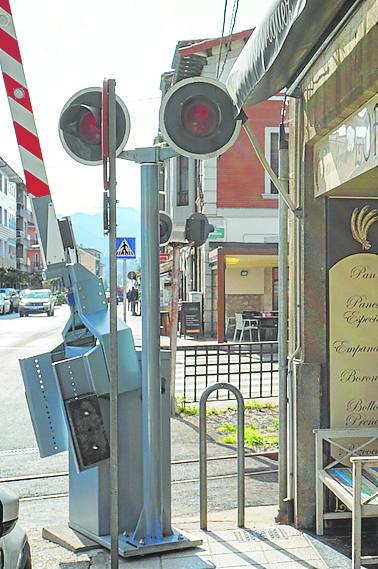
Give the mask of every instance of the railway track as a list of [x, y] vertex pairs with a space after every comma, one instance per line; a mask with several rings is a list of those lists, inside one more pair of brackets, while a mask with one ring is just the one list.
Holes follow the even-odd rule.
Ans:
[[[68, 477], [68, 471], [57, 471], [48, 473], [20, 475], [0, 478], [0, 484], [10, 484], [20, 482], [29, 482], [53, 479], [60, 479]], [[59, 492], [50, 494], [20, 495], [20, 501], [33, 501], [68, 497], [68, 492]], [[245, 468], [245, 476], [250, 477], [267, 475], [279, 473], [277, 468]], [[268, 451], [257, 453], [246, 453], [245, 459], [252, 459], [267, 458], [274, 461], [278, 460], [278, 451]], [[0, 456], [9, 456], [23, 454], [29, 454], [39, 451], [36, 449], [13, 449], [9, 451], [1, 451]], [[199, 477], [176, 479], [173, 476], [172, 485], [185, 484], [199, 484]], [[237, 454], [230, 455], [212, 456], [207, 459], [209, 463], [220, 461], [237, 460]], [[192, 458], [188, 459], [174, 460], [171, 463], [172, 467], [186, 465], [195, 464], [199, 462], [199, 458]], [[208, 481], [217, 480], [230, 479], [238, 477], [236, 472], [221, 474], [213, 476], [208, 476]]]

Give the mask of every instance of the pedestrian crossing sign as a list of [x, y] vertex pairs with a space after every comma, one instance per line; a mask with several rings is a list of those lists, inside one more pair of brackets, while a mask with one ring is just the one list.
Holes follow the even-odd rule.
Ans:
[[116, 257], [126, 259], [136, 259], [136, 237], [116, 237]]

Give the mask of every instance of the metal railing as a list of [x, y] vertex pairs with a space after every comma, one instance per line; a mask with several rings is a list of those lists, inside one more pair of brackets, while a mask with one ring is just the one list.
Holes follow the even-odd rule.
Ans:
[[245, 483], [244, 479], [245, 471], [244, 428], [244, 399], [239, 389], [232, 385], [227, 383], [217, 383], [208, 387], [202, 394], [200, 400], [199, 432], [200, 483], [200, 529], [207, 531], [207, 504], [208, 500], [207, 489], [207, 440], [206, 403], [211, 393], [215, 391], [224, 390], [228, 393], [232, 392], [237, 400], [237, 485], [238, 507], [238, 527], [243, 528], [245, 524]]
[[[220, 381], [237, 387], [245, 399], [273, 397], [278, 395], [278, 342], [249, 342], [245, 343], [204, 344], [189, 346], [180, 346], [176, 349], [184, 355], [178, 358], [178, 374], [176, 390], [177, 395], [181, 395], [184, 403], [198, 402], [204, 389]], [[232, 396], [228, 390], [226, 397], [229, 401]], [[217, 392], [214, 398], [222, 399]]]

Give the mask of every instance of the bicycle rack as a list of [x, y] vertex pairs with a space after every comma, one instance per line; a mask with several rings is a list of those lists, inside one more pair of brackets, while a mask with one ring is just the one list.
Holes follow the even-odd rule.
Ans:
[[238, 527], [243, 528], [245, 524], [245, 480], [244, 482], [245, 468], [244, 435], [244, 399], [239, 389], [232, 384], [224, 383], [217, 383], [206, 388], [200, 398], [199, 431], [199, 436], [200, 446], [199, 450], [200, 468], [200, 526], [201, 530], [207, 530], [207, 451], [206, 439], [207, 435], [206, 410], [206, 406], [209, 395], [214, 391], [225, 389], [232, 392], [235, 396], [237, 400], [237, 482], [238, 504]]

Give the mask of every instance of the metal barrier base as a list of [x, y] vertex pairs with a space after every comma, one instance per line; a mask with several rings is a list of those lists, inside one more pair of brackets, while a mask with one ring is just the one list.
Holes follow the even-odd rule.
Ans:
[[[148, 555], [159, 554], [179, 550], [195, 548], [203, 544], [203, 539], [193, 539], [177, 530], [173, 528], [173, 534], [158, 543], [150, 544], [145, 545], [141, 543], [136, 545], [132, 544], [124, 534], [119, 535], [119, 555], [125, 558], [138, 557]], [[111, 535], [98, 536], [73, 524], [69, 524], [69, 527], [87, 537], [102, 546], [110, 550], [111, 546]]]

